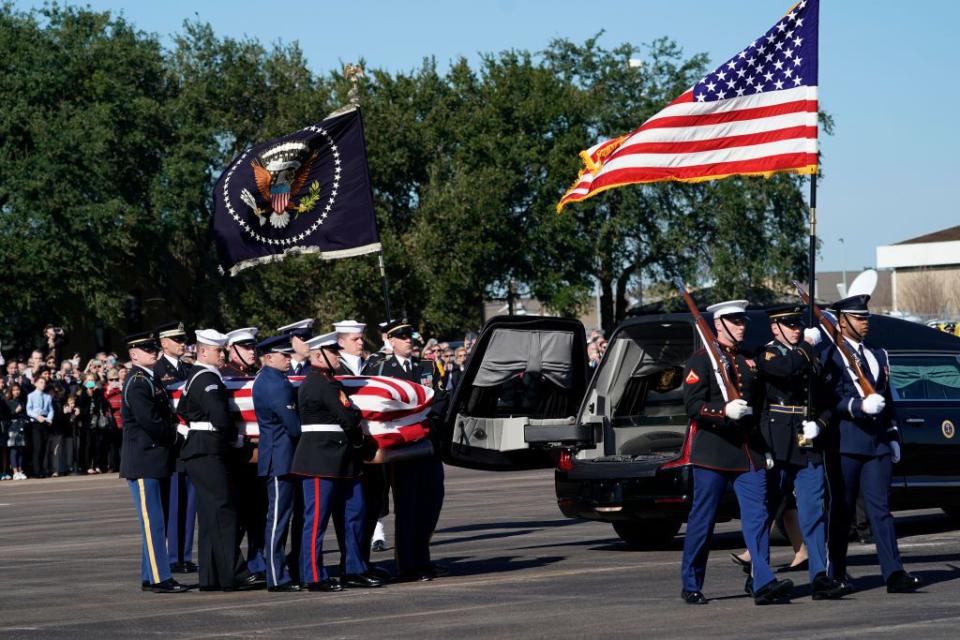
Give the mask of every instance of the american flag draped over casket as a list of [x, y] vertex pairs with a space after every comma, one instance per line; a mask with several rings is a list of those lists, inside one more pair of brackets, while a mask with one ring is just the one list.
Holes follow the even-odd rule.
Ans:
[[[427, 417], [434, 395], [433, 390], [416, 383], [388, 377], [370, 376], [337, 376], [346, 393], [362, 415], [362, 426], [365, 433], [373, 437], [381, 448], [390, 448], [422, 440], [429, 432]], [[240, 433], [249, 438], [258, 438], [259, 432], [252, 396], [254, 378], [226, 378], [225, 383], [231, 395], [230, 408], [237, 421]], [[169, 388], [174, 407], [182, 394], [183, 382]], [[291, 376], [290, 380], [296, 388], [300, 385], [305, 376]]]

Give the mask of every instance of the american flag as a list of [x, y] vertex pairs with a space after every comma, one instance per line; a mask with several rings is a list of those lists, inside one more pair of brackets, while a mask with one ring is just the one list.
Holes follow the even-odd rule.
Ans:
[[792, 7], [776, 24], [629, 134], [596, 145], [580, 153], [586, 165], [578, 179], [557, 205], [558, 212], [568, 203], [583, 200], [611, 188], [632, 184], [671, 180], [689, 182], [718, 179], [734, 175], [769, 175], [779, 172], [810, 174], [817, 172], [817, 98], [818, 0], [802, 0]]
[[[337, 376], [349, 398], [362, 414], [362, 427], [365, 433], [373, 437], [381, 448], [395, 447], [421, 440], [429, 434], [427, 417], [434, 395], [433, 390], [415, 383], [388, 377], [369, 376]], [[224, 382], [231, 395], [229, 402], [231, 413], [236, 419], [240, 434], [249, 439], [259, 438], [259, 430], [252, 397], [254, 378], [226, 378]], [[180, 382], [168, 389], [174, 408], [181, 397], [184, 382]], [[298, 388], [305, 376], [291, 376], [290, 381]], [[185, 425], [180, 426], [181, 433], [185, 432]]]

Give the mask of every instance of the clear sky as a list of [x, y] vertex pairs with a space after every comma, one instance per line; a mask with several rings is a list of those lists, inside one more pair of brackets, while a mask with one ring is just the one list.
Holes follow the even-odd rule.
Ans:
[[[835, 116], [836, 132], [833, 137], [822, 136], [823, 174], [818, 195], [819, 236], [823, 242], [818, 270], [852, 270], [875, 265], [875, 247], [960, 224], [956, 193], [960, 185], [957, 149], [960, 135], [953, 110], [960, 101], [960, 83], [956, 79], [960, 58], [954, 32], [960, 20], [960, 2], [937, 0], [906, 2], [902, 0], [821, 0], [820, 107]], [[321, 73], [362, 57], [372, 67], [406, 71], [417, 67], [424, 57], [434, 56], [442, 66], [461, 55], [475, 61], [479, 53], [510, 49], [541, 50], [555, 36], [581, 41], [604, 29], [603, 44], [608, 48], [625, 42], [639, 46], [661, 36], [670, 36], [689, 54], [705, 51], [717, 65], [763, 33], [789, 8], [789, 0], [606, 0], [599, 2], [560, 0], [419, 0], [397, 1], [377, 0], [270, 2], [243, 0], [88, 0], [93, 9], [120, 12], [144, 30], [167, 37], [181, 29], [183, 20], [197, 18], [211, 23], [220, 35], [257, 37], [266, 43], [298, 40], [313, 70]], [[20, 9], [41, 6], [42, 2], [15, 2]]]

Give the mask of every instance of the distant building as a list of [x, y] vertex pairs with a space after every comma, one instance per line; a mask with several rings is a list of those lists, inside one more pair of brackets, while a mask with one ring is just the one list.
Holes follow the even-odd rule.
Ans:
[[955, 226], [894, 244], [877, 247], [877, 268], [889, 270], [891, 275], [892, 297], [892, 307], [894, 311], [914, 314], [926, 319], [955, 319], [960, 317], [960, 226]]
[[[837, 271], [824, 271], [816, 273], [816, 300], [826, 303], [832, 303], [844, 297], [841, 293], [845, 279], [847, 288], [861, 271], [853, 270], [847, 272]], [[891, 271], [879, 271], [877, 285], [871, 297], [870, 307], [873, 311], [883, 313], [893, 310], [891, 276]]]

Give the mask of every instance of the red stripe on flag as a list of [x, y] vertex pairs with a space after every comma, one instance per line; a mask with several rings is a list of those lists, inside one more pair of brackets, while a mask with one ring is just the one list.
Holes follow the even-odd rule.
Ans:
[[[656, 181], [675, 180], [681, 181], [724, 176], [734, 174], [750, 174], [793, 169], [817, 164], [817, 154], [795, 153], [770, 156], [749, 160], [709, 164], [676, 168], [662, 167], [640, 167], [609, 171], [592, 182], [591, 192], [606, 186]], [[592, 194], [588, 193], [580, 197], [571, 197], [570, 200], [578, 199]]]
[[803, 138], [817, 139], [817, 127], [797, 126], [782, 129], [757, 133], [686, 142], [654, 142], [634, 144], [621, 150], [616, 156], [620, 158], [639, 153], [652, 153], [675, 154], [707, 151], [753, 145], [784, 140]]
[[655, 128], [700, 126], [742, 121], [801, 112], [817, 113], [817, 100], [800, 100], [769, 106], [698, 115], [666, 116], [649, 120], [631, 134]]

